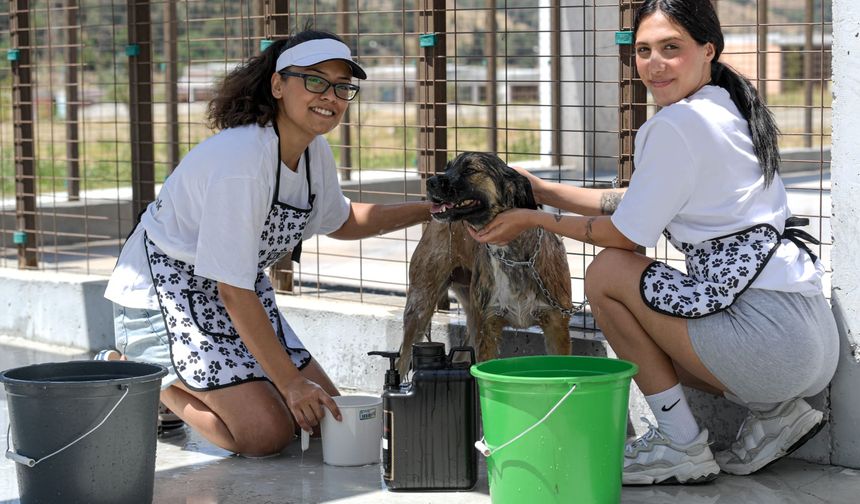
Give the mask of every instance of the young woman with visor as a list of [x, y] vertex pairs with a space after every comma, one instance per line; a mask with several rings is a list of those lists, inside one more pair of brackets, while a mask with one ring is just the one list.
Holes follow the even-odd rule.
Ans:
[[261, 456], [279, 453], [294, 437], [296, 429], [312, 430], [326, 413], [339, 418], [339, 411], [331, 396], [339, 394], [336, 387], [300, 341], [279, 310], [266, 269], [286, 255], [298, 261], [302, 240], [321, 233], [339, 239], [360, 239], [430, 220], [428, 203], [376, 204], [350, 202], [342, 193], [332, 152], [323, 135], [335, 129], [359, 89], [352, 79], [366, 79], [365, 71], [352, 59], [350, 49], [336, 35], [308, 29], [273, 45], [226, 75], [208, 109], [209, 125], [221, 131], [194, 147], [167, 180], [125, 244], [105, 294], [115, 304], [117, 351], [104, 356], [161, 363], [170, 369], [162, 384], [161, 401], [168, 409], [216, 445], [244, 456]]

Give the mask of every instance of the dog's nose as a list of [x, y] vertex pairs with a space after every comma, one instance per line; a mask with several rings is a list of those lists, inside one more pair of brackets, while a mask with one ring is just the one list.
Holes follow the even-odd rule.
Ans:
[[436, 175], [427, 179], [426, 183], [428, 192], [439, 192], [444, 191], [448, 184], [448, 179], [445, 177], [440, 175]]

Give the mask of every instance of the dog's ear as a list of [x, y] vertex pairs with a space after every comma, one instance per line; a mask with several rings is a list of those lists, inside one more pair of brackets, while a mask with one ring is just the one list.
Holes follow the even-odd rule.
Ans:
[[531, 184], [527, 178], [512, 168], [508, 167], [510, 173], [512, 194], [514, 203], [514, 207], [518, 208], [537, 209], [537, 205], [535, 201]]

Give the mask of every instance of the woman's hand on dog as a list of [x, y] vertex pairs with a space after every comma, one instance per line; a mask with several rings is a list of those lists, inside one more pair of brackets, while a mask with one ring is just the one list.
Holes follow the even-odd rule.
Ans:
[[538, 211], [518, 208], [506, 211], [499, 214], [489, 223], [479, 230], [475, 230], [470, 226], [466, 226], [471, 236], [477, 241], [481, 243], [487, 243], [500, 246], [504, 246], [521, 234], [524, 231], [535, 226], [533, 219]]
[[543, 204], [542, 197], [543, 189], [546, 183], [547, 182], [533, 174], [523, 167], [510, 166], [520, 174], [524, 176], [528, 179], [532, 189], [533, 196], [538, 204]]
[[340, 421], [342, 417], [338, 407], [334, 401], [323, 389], [320, 385], [300, 375], [299, 375], [287, 384], [287, 389], [280, 391], [290, 411], [301, 429], [310, 432], [319, 424], [325, 414], [323, 406], [329, 410], [336, 420]]

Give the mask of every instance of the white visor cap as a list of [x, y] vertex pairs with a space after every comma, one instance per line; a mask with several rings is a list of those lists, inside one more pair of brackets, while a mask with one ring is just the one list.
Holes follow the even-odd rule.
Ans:
[[366, 79], [367, 75], [361, 67], [352, 60], [351, 52], [348, 46], [341, 42], [333, 39], [315, 39], [300, 43], [284, 51], [278, 58], [275, 71], [278, 72], [291, 66], [298, 66], [305, 67], [332, 60], [342, 60], [350, 66], [353, 77], [360, 79]]

